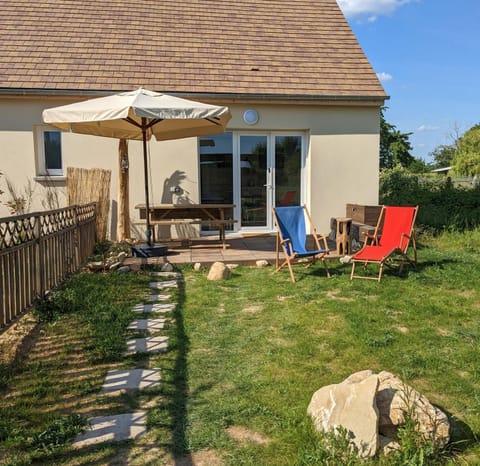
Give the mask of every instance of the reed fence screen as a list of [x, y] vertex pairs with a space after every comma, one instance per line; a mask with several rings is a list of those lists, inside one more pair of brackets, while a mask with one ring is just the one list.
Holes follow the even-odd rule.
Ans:
[[34, 303], [36, 299], [43, 297], [47, 291], [57, 286], [70, 274], [78, 270], [92, 253], [95, 243], [95, 203], [80, 205], [50, 211], [0, 218], [0, 328], [5, 327]]

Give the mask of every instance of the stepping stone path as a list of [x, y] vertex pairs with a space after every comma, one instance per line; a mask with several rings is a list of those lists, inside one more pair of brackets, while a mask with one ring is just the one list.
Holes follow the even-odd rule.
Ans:
[[[96, 417], [89, 420], [89, 430], [82, 434], [78, 435], [73, 443], [73, 447], [80, 448], [104, 442], [118, 442], [135, 439], [147, 433], [146, 423], [147, 413], [143, 409], [136, 412], [117, 415]], [[164, 329], [167, 318], [150, 318], [133, 320], [127, 328], [134, 331], [145, 331], [154, 335], [145, 338], [132, 338], [127, 340], [127, 356], [139, 353], [144, 354], [156, 354], [168, 351], [168, 336], [155, 334]], [[139, 390], [153, 387], [160, 383], [161, 378], [160, 369], [133, 369], [129, 370], [113, 370], [108, 372], [101, 391], [105, 393], [113, 393], [122, 390]], [[131, 310], [136, 313], [162, 313], [173, 311], [177, 303], [159, 303], [155, 301], [165, 301], [170, 299], [170, 295], [164, 294], [152, 294], [147, 299], [151, 304], [137, 304]], [[162, 281], [151, 282], [149, 286], [151, 290], [161, 290], [178, 287], [178, 283], [182, 278], [181, 274], [176, 272], [152, 272], [151, 276], [157, 278], [174, 279]]]
[[178, 283], [174, 280], [169, 280], [171, 281], [155, 282], [151, 282], [149, 285], [151, 289], [159, 289], [161, 290], [171, 288], [176, 288], [178, 287]]
[[177, 280], [181, 280], [183, 278], [182, 277], [181, 273], [177, 272], [151, 272], [150, 276], [154, 277], [173, 278]]
[[140, 353], [148, 353], [153, 354], [162, 352], [166, 352], [168, 348], [168, 337], [164, 336], [157, 336], [155, 337], [143, 338], [139, 338], [127, 340], [127, 348], [126, 355], [130, 355]]
[[89, 422], [90, 429], [78, 436], [73, 443], [73, 447], [80, 448], [104, 442], [119, 442], [131, 439], [135, 439], [146, 433], [146, 420], [147, 416], [145, 411], [137, 411], [139, 412], [108, 416], [103, 416], [92, 418]]
[[170, 295], [162, 294], [155, 294], [147, 297], [147, 300], [151, 302], [162, 301], [170, 299], [171, 296]]
[[175, 309], [176, 305], [175, 303], [166, 303], [164, 304], [156, 303], [154, 304], [140, 304], [136, 305], [132, 308], [133, 312], [142, 313], [150, 313], [152, 312], [163, 313], [171, 311]]
[[129, 330], [147, 331], [152, 332], [158, 330], [163, 330], [166, 320], [167, 319], [161, 318], [155, 319], [141, 319], [131, 322], [127, 328]]
[[107, 373], [106, 379], [102, 387], [102, 392], [116, 391], [121, 390], [135, 390], [153, 387], [159, 383], [160, 379], [160, 370], [156, 369], [135, 369], [131, 370], [114, 370]]

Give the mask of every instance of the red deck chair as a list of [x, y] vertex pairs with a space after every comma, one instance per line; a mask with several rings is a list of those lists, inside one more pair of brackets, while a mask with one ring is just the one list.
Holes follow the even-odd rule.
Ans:
[[[386, 261], [390, 259], [400, 262], [400, 273], [403, 267], [407, 262], [415, 266], [417, 261], [416, 246], [414, 235], [414, 225], [419, 206], [413, 207], [387, 206], [383, 206], [373, 235], [367, 235], [364, 247], [352, 257], [352, 262], [351, 279], [356, 278], [374, 279], [380, 282], [382, 275], [384, 265], [388, 265]], [[362, 263], [365, 271], [369, 263], [378, 263], [380, 266], [378, 277], [368, 277], [364, 275], [355, 275], [355, 269], [356, 263]], [[412, 260], [407, 255], [407, 251], [411, 243], [414, 255]], [[380, 227], [383, 222], [383, 227], [380, 235]], [[392, 257], [398, 255], [402, 256], [399, 258]]]

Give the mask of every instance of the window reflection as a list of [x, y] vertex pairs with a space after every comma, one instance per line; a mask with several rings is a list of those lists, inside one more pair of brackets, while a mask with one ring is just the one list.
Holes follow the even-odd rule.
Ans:
[[233, 139], [231, 131], [221, 134], [204, 137], [199, 138], [200, 172], [201, 191], [200, 195], [202, 203], [213, 204], [233, 204]]

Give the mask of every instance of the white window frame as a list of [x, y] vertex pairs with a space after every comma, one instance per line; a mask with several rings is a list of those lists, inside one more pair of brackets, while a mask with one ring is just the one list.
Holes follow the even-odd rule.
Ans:
[[[37, 172], [38, 176], [56, 177], [64, 175], [63, 166], [63, 158], [62, 143], [61, 145], [61, 155], [62, 169], [47, 169], [46, 166], [45, 147], [45, 143], [44, 136], [45, 132], [61, 132], [56, 128], [46, 125], [37, 125], [34, 132], [35, 136], [36, 162], [37, 168]], [[60, 141], [62, 142], [62, 136]]]

